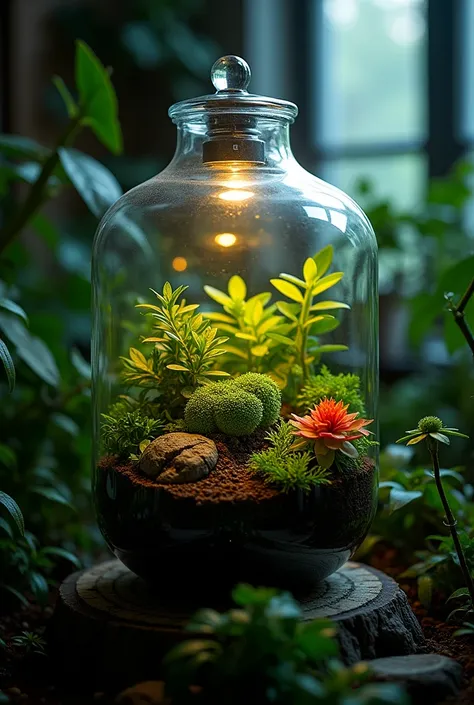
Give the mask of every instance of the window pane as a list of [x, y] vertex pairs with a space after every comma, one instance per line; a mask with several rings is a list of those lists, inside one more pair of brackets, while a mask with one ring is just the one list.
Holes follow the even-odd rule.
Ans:
[[[371, 184], [374, 197], [368, 200], [373, 203], [388, 199], [397, 212], [409, 210], [418, 205], [423, 197], [426, 183], [427, 171], [425, 158], [420, 155], [411, 154], [388, 157], [335, 160], [324, 164], [321, 177], [345, 191], [364, 207], [368, 204], [358, 191], [357, 182], [363, 179]], [[400, 292], [411, 295], [418, 290], [422, 252], [418, 246], [418, 240], [410, 228], [401, 227], [399, 231], [399, 249], [381, 249], [379, 260], [379, 282], [381, 294], [391, 291], [396, 282]]]
[[464, 0], [462, 17], [463, 25], [463, 45], [461, 54], [462, 88], [460, 92], [461, 100], [461, 136], [472, 141], [474, 138], [474, 2], [471, 0]]
[[357, 158], [332, 160], [324, 163], [322, 171], [322, 178], [339, 187], [357, 200], [358, 196], [357, 182], [362, 179], [368, 181], [374, 186], [374, 190], [377, 197], [390, 199], [398, 208], [409, 208], [419, 203], [425, 189], [426, 179], [426, 166], [424, 158], [414, 154], [385, 157]]
[[[343, 145], [404, 140], [414, 141], [424, 139], [426, 132], [424, 89], [425, 82], [424, 59], [426, 40], [425, 0], [322, 0], [322, 36], [316, 37], [314, 62], [318, 68], [314, 105], [315, 142], [320, 145], [339, 146]], [[319, 3], [313, 3], [314, 13], [318, 11]]]

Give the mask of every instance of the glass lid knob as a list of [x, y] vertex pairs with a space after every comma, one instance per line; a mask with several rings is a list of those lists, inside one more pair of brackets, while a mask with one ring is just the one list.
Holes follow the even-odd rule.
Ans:
[[220, 58], [215, 62], [211, 70], [211, 80], [217, 92], [224, 91], [246, 91], [251, 78], [251, 71], [249, 66], [245, 60], [235, 55], [229, 55]]

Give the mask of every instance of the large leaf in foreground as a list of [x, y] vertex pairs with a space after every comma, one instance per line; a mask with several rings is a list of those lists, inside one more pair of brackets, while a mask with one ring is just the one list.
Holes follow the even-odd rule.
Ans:
[[62, 148], [58, 150], [61, 163], [70, 180], [88, 207], [95, 216], [100, 218], [106, 211], [122, 194], [122, 190], [115, 176], [104, 166], [99, 162], [91, 157], [72, 148]]

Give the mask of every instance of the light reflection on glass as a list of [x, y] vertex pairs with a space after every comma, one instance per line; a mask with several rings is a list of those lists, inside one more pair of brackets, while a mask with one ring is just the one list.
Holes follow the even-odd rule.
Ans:
[[231, 247], [237, 242], [237, 238], [235, 234], [231, 233], [221, 233], [215, 236], [215, 242], [222, 247], [226, 248]]

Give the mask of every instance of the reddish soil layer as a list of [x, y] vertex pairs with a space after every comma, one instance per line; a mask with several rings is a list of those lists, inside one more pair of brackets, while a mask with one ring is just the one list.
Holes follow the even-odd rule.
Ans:
[[208, 477], [193, 483], [171, 485], [162, 483], [146, 476], [140, 472], [135, 464], [115, 465], [115, 457], [109, 457], [103, 458], [98, 465], [104, 470], [113, 467], [115, 471], [125, 476], [133, 484], [148, 488], [160, 489], [177, 499], [194, 499], [197, 505], [208, 503], [218, 503], [229, 502], [234, 503], [250, 501], [258, 503], [275, 498], [281, 493], [264, 482], [260, 477], [248, 470], [247, 464], [252, 453], [263, 449], [266, 445], [264, 431], [254, 433], [251, 437], [231, 438], [217, 434], [212, 437], [216, 444], [219, 453], [217, 464]]

